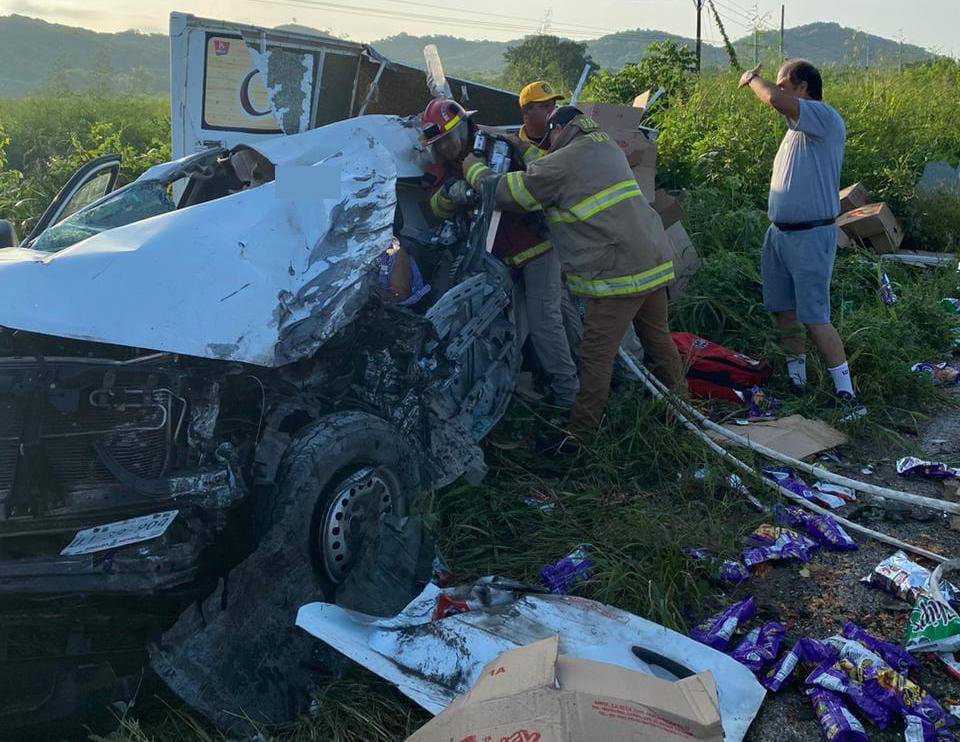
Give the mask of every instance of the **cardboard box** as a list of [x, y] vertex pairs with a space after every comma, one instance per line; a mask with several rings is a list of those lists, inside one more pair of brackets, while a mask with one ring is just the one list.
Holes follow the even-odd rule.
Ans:
[[850, 247], [852, 243], [850, 238], [843, 229], [842, 230], [838, 225], [837, 230], [837, 245], [838, 249], [842, 249]]
[[655, 197], [652, 205], [655, 211], [660, 215], [664, 229], [668, 229], [674, 224], [678, 222], [682, 219], [682, 203], [680, 199], [671, 195], [662, 189], [655, 190]]
[[896, 251], [903, 239], [903, 231], [899, 222], [885, 203], [875, 203], [860, 207], [841, 215], [838, 220], [838, 225], [849, 237], [856, 237], [868, 241], [878, 253], [887, 253]]
[[870, 195], [862, 183], [858, 182], [839, 191], [840, 207], [840, 213], [843, 214], [866, 205], [870, 202]]
[[616, 131], [636, 131], [643, 118], [643, 109], [630, 106], [603, 103], [585, 102], [577, 104], [577, 108], [596, 122], [601, 128], [609, 133]]
[[648, 105], [652, 93], [652, 89], [648, 89], [635, 97], [632, 103], [632, 106], [645, 111]]
[[[804, 459], [820, 452], [844, 445], [848, 442], [848, 436], [843, 432], [833, 428], [821, 420], [808, 419], [797, 413], [783, 418], [755, 422], [746, 427], [730, 424], [723, 426], [738, 435], [748, 438], [752, 442], [765, 446], [796, 459]], [[716, 440], [727, 441], [719, 434], [712, 432], [708, 434]]]
[[699, 739], [722, 742], [723, 736], [716, 685], [709, 671], [671, 682], [611, 664], [558, 655], [558, 637], [552, 637], [505, 653], [486, 666], [471, 690], [461, 696], [426, 725], [409, 737], [407, 742], [482, 742], [486, 740], [528, 742], [580, 742], [591, 740], [610, 742], [646, 742]]
[[674, 284], [669, 287], [668, 292], [670, 300], [678, 299], [686, 290], [692, 277], [700, 267], [701, 263], [694, 244], [685, 230], [682, 223], [678, 221], [670, 226], [666, 231], [673, 251], [672, 259], [674, 264], [674, 270], [676, 278]]
[[648, 202], [652, 202], [655, 197], [655, 177], [656, 169], [644, 166], [632, 167], [633, 174], [639, 185], [644, 196]]

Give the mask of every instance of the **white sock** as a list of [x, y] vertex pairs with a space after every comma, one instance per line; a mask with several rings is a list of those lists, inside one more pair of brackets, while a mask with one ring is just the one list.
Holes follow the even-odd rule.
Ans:
[[852, 381], [849, 370], [848, 363], [845, 362], [836, 367], [828, 369], [834, 382], [835, 388], [837, 393], [846, 392], [852, 395], [853, 393]]
[[793, 384], [800, 385], [805, 385], [807, 380], [806, 369], [806, 356], [804, 352], [799, 354], [787, 357], [787, 367], [788, 375]]

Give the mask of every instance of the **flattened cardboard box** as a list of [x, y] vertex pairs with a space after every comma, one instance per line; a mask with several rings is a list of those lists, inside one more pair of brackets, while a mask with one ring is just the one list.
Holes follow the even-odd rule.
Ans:
[[636, 131], [642, 121], [644, 112], [642, 108], [603, 103], [584, 102], [577, 104], [577, 108], [587, 116], [591, 118], [605, 131], [609, 133], [616, 131]]
[[840, 213], [843, 214], [866, 205], [870, 202], [870, 196], [864, 185], [860, 181], [839, 191], [840, 209]]
[[671, 195], [662, 189], [655, 190], [655, 197], [652, 205], [655, 211], [660, 215], [663, 226], [665, 230], [682, 219], [682, 203], [680, 199]]
[[723, 736], [716, 685], [710, 673], [701, 673], [673, 683], [614, 665], [559, 655], [557, 636], [506, 652], [486, 666], [472, 689], [455, 700], [450, 706], [408, 738], [408, 742], [583, 742], [587, 740], [609, 742], [647, 742], [696, 739], [722, 742]]
[[675, 300], [684, 294], [691, 279], [700, 267], [701, 263], [694, 244], [680, 222], [676, 222], [666, 230], [673, 252], [672, 258], [674, 267], [675, 281], [668, 289], [669, 300]]
[[903, 239], [903, 231], [900, 223], [885, 203], [875, 203], [857, 208], [840, 216], [837, 223], [850, 237], [857, 237], [869, 241], [875, 251], [882, 254], [896, 251]]

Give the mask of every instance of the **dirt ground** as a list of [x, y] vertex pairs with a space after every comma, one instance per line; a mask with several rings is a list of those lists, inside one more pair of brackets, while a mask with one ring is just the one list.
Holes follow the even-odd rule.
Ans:
[[[853, 552], [820, 552], [808, 566], [792, 563], [774, 568], [765, 575], [752, 577], [729, 596], [730, 601], [752, 594], [757, 600], [759, 618], [781, 620], [786, 626], [789, 643], [801, 637], [823, 638], [841, 631], [844, 622], [851, 619], [876, 636], [902, 644], [905, 626], [912, 606], [858, 581], [896, 549], [859, 534], [853, 534], [860, 548]], [[877, 451], [849, 446], [843, 463], [830, 465], [832, 471], [869, 482], [942, 499], [943, 493], [935, 483], [898, 477], [894, 464], [901, 455], [917, 455], [954, 464], [960, 460], [960, 410], [948, 410], [931, 419], [916, 440], [916, 450]], [[940, 516], [927, 510], [871, 505], [861, 496], [861, 503], [844, 507], [836, 512], [853, 521], [946, 556], [960, 556], [960, 531], [950, 530]], [[750, 742], [781, 742], [822, 739], [820, 728], [801, 684], [796, 682], [775, 694], [769, 694], [746, 739]], [[914, 678], [938, 700], [960, 698], [960, 683], [949, 676], [934, 657], [921, 655], [921, 668]], [[902, 724], [897, 720], [884, 732], [867, 722], [863, 725], [872, 740], [902, 740]], [[867, 462], [875, 466], [874, 475], [865, 475], [860, 471]]]

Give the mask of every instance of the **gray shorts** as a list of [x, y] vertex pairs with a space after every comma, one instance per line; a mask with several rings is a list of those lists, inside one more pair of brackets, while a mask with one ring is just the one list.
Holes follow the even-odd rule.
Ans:
[[837, 246], [836, 225], [830, 225], [804, 230], [785, 232], [771, 224], [766, 234], [761, 254], [761, 270], [764, 306], [769, 311], [776, 313], [795, 309], [799, 321], [804, 324], [826, 324], [830, 322], [830, 284]]

